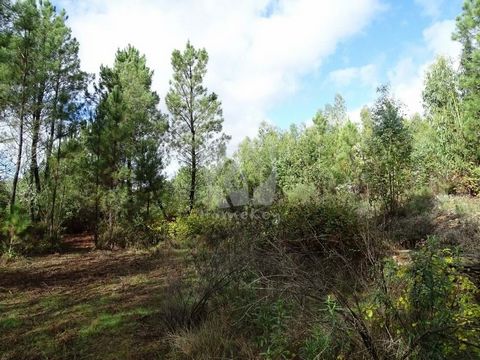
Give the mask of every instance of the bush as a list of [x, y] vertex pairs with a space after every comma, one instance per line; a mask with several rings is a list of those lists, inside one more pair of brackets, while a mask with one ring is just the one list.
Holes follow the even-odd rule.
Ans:
[[476, 196], [480, 195], [480, 166], [476, 167], [472, 166], [465, 180], [465, 185], [470, 196]]
[[480, 322], [480, 307], [476, 300], [478, 289], [468, 278], [459, 271], [460, 260], [451, 249], [438, 249], [436, 238], [430, 238], [424, 248], [414, 255], [411, 264], [402, 267], [390, 261], [385, 265], [377, 293], [362, 305], [362, 315], [367, 323], [378, 347], [390, 358], [444, 359], [449, 358], [466, 359], [480, 356], [479, 346]]
[[16, 253], [23, 252], [23, 247], [25, 246], [25, 242], [26, 236], [31, 225], [30, 220], [27, 214], [19, 208], [15, 207], [12, 212], [8, 213], [5, 218], [1, 231], [6, 239], [3, 245], [2, 253], [3, 251], [8, 255], [15, 255]]
[[[228, 239], [235, 231], [237, 227], [234, 217], [226, 213], [202, 213], [192, 212], [190, 215], [178, 217], [175, 222], [171, 222], [166, 224], [168, 235], [172, 241], [191, 247], [195, 247], [202, 245], [214, 246], [219, 244], [223, 240]], [[163, 233], [165, 230], [161, 225], [156, 229]]]
[[292, 204], [285, 202], [271, 209], [279, 216], [271, 216], [279, 221], [270, 231], [272, 237], [280, 240], [288, 247], [296, 251], [307, 252], [312, 255], [324, 255], [333, 250], [346, 254], [355, 250], [359, 232], [359, 225], [357, 217], [357, 208], [351, 196], [325, 196], [317, 201], [299, 204]]
[[348, 359], [353, 349], [353, 340], [351, 335], [351, 331], [345, 321], [338, 315], [342, 310], [340, 304], [336, 301], [335, 297], [330, 294], [326, 297], [320, 312], [316, 317], [308, 332], [307, 336], [300, 351], [303, 359], [313, 360], [322, 359]]

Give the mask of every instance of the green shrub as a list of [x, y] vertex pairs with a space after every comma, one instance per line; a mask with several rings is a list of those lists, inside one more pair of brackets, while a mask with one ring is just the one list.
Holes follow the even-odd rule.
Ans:
[[14, 255], [18, 252], [22, 252], [25, 242], [26, 236], [31, 225], [30, 220], [27, 214], [21, 209], [15, 206], [12, 212], [6, 214], [1, 230], [1, 231], [6, 239], [2, 247], [2, 252], [4, 252], [8, 255]]
[[289, 248], [313, 254], [324, 254], [331, 250], [339, 251], [346, 254], [356, 248], [355, 242], [358, 237], [359, 231], [356, 203], [350, 196], [330, 195], [313, 202], [297, 204], [292, 204], [285, 202], [276, 206], [270, 210], [279, 216], [271, 216], [272, 219], [276, 219], [277, 223], [269, 229], [271, 237], [282, 240]]
[[[235, 218], [227, 213], [204, 213], [192, 212], [190, 215], [178, 217], [175, 222], [168, 223], [167, 228], [168, 236], [175, 242], [189, 246], [187, 247], [202, 245], [214, 246], [223, 240], [227, 239], [234, 233], [237, 226], [235, 222]], [[162, 231], [166, 231], [161, 228], [156, 228]]]
[[316, 324], [311, 331], [310, 335], [305, 341], [305, 343], [301, 350], [302, 358], [307, 360], [328, 359], [334, 359], [333, 341], [331, 334], [327, 332], [324, 328]]
[[[362, 312], [365, 320], [371, 327], [371, 332], [380, 348], [382, 341], [391, 344], [390, 349], [384, 349], [391, 358], [436, 359], [457, 358], [474, 358], [480, 356], [479, 346], [480, 322], [480, 307], [476, 300], [478, 290], [468, 277], [460, 272], [460, 260], [452, 250], [438, 248], [436, 239], [430, 238], [424, 248], [414, 255], [410, 264], [401, 267], [390, 260], [384, 269], [382, 282], [376, 295], [362, 305]], [[387, 335], [390, 341], [386, 341]]]
[[259, 347], [261, 351], [261, 356], [266, 359], [287, 359], [294, 358], [294, 354], [289, 347], [290, 344], [287, 332], [288, 328], [288, 323], [292, 315], [292, 305], [281, 299], [279, 299], [272, 303], [267, 302], [257, 307], [252, 315], [252, 319], [253, 325], [260, 329], [260, 334], [257, 339]]
[[472, 166], [468, 174], [465, 179], [466, 187], [468, 189], [468, 193], [471, 195], [476, 196], [480, 195], [480, 166], [476, 166], [476, 167]]

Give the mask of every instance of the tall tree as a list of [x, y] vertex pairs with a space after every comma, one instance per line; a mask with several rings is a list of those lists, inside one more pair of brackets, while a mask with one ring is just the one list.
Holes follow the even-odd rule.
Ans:
[[[50, 1], [25, 0], [16, 2], [12, 7], [2, 7], [2, 13], [8, 10], [8, 21], [3, 21], [1, 25], [6, 31], [2, 33], [1, 40], [5, 45], [0, 54], [0, 75], [6, 87], [0, 89], [2, 117], [8, 120], [18, 139], [17, 158], [13, 180], [11, 200], [11, 209], [15, 206], [17, 188], [21, 169], [27, 157], [24, 153], [24, 143], [28, 134], [31, 141], [30, 145], [28, 178], [30, 186], [30, 212], [32, 220], [38, 220], [40, 192], [43, 188], [40, 173], [40, 165], [45, 154], [45, 184], [49, 181], [49, 170], [52, 150], [55, 142], [59, 152], [62, 134], [61, 123], [76, 116], [81, 102], [81, 94], [85, 91], [88, 78], [80, 69], [78, 53], [78, 42], [71, 38], [71, 31], [66, 25], [66, 15], [64, 11], [58, 12]], [[55, 208], [55, 190], [53, 190], [52, 205], [44, 204], [48, 208]], [[43, 129], [47, 130], [47, 135], [45, 140]], [[42, 211], [43, 215], [49, 211]]]
[[172, 144], [178, 154], [180, 162], [189, 168], [190, 173], [189, 212], [194, 208], [198, 184], [198, 172], [208, 159], [213, 159], [223, 148], [229, 137], [222, 133], [223, 120], [221, 104], [216, 93], [209, 93], [203, 82], [207, 70], [208, 56], [206, 49], [196, 49], [188, 42], [184, 51], [174, 50], [172, 56], [173, 78], [170, 82], [170, 89], [166, 97], [166, 102], [168, 109], [172, 116], [171, 126]]
[[430, 149], [441, 172], [440, 176], [447, 179], [456, 173], [465, 173], [465, 163], [469, 157], [465, 154], [466, 146], [466, 137], [463, 119], [463, 110], [461, 104], [458, 76], [454, 70], [451, 63], [446, 58], [440, 57], [435, 63], [431, 65], [425, 76], [425, 84], [423, 92], [423, 102], [427, 119], [434, 133], [434, 138], [424, 139], [429, 142]]
[[[117, 226], [123, 214], [131, 218], [146, 206], [146, 211], [149, 215], [151, 199], [160, 191], [163, 179], [164, 155], [163, 136], [167, 127], [166, 119], [158, 109], [159, 97], [151, 88], [153, 72], [146, 66], [146, 57], [131, 45], [125, 49], [118, 50], [113, 67], [102, 67], [100, 73], [100, 83], [97, 91], [99, 100], [96, 117], [90, 129], [89, 144], [90, 151], [96, 156], [95, 169], [95, 181], [99, 191], [103, 189], [106, 215], [109, 220], [107, 237], [112, 238], [112, 226]], [[100, 197], [97, 197], [97, 209], [99, 210]], [[121, 202], [115, 204], [110, 201]], [[97, 218], [101, 215], [97, 213]]]
[[463, 105], [465, 112], [464, 117], [465, 134], [467, 142], [466, 149], [469, 155], [470, 159], [476, 166], [480, 165], [480, 70], [480, 1], [476, 0], [465, 0], [463, 6], [463, 11], [456, 21], [456, 31], [453, 37], [461, 43], [463, 47], [462, 51], [461, 64], [460, 86], [462, 91]]
[[9, 122], [16, 129], [17, 137], [17, 154], [13, 179], [10, 203], [10, 211], [14, 211], [16, 200], [17, 189], [22, 163], [26, 120], [28, 114], [32, 109], [33, 87], [35, 83], [35, 60], [37, 47], [36, 36], [36, 32], [38, 24], [39, 14], [35, 1], [19, 1], [14, 4], [13, 9], [12, 33], [8, 42], [8, 55], [3, 59], [9, 62], [6, 77], [8, 89], [4, 94], [4, 105], [7, 109]]
[[46, 106], [48, 100], [48, 93], [51, 87], [49, 69], [52, 65], [54, 60], [54, 51], [60, 45], [55, 37], [56, 27], [60, 26], [66, 28], [62, 18], [57, 23], [57, 16], [55, 7], [48, 1], [42, 2], [37, 5], [38, 9], [38, 17], [35, 32], [35, 49], [33, 74], [34, 80], [32, 90], [33, 94], [31, 112], [31, 120], [30, 173], [29, 179], [31, 191], [30, 200], [30, 210], [32, 221], [36, 219], [36, 208], [35, 204], [42, 189], [38, 161], [40, 149], [40, 133]]
[[[60, 164], [62, 157], [62, 151], [63, 139], [68, 135], [69, 129], [74, 129], [81, 120], [80, 114], [86, 105], [87, 89], [91, 77], [80, 69], [79, 44], [77, 40], [72, 37], [70, 28], [65, 26], [66, 15], [63, 10], [54, 20], [50, 35], [50, 47], [51, 60], [48, 64], [47, 71], [48, 78], [47, 83], [47, 91], [45, 95], [44, 116], [42, 123], [45, 128], [46, 135], [45, 144], [45, 159], [44, 180], [50, 191], [49, 204], [47, 211], [49, 227], [52, 234], [55, 230], [55, 217], [57, 205], [57, 191], [62, 175], [60, 171]], [[51, 173], [52, 165], [56, 171]]]
[[406, 125], [401, 112], [401, 108], [394, 98], [390, 95], [388, 87], [384, 86], [378, 89], [379, 96], [376, 101], [371, 111], [372, 125], [372, 134], [368, 144], [367, 152], [368, 159], [365, 164], [365, 169], [373, 197], [381, 201], [387, 211], [391, 213], [397, 210], [400, 201], [400, 197], [406, 188], [409, 173], [410, 159], [412, 148], [410, 132]]
[[327, 120], [329, 125], [333, 126], [337, 126], [342, 125], [348, 120], [347, 109], [345, 100], [340, 94], [336, 94], [334, 98], [334, 103], [325, 105], [325, 109], [323, 113]]

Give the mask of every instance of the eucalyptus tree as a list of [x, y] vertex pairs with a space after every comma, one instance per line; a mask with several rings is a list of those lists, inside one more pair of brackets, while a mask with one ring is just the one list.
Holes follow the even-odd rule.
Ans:
[[470, 161], [476, 166], [480, 166], [480, 60], [480, 1], [476, 0], [465, 0], [463, 6], [463, 12], [457, 17], [456, 24], [456, 31], [453, 37], [462, 44], [460, 86], [462, 93], [463, 106], [464, 110], [463, 118], [465, 130], [466, 148]]
[[208, 55], [206, 49], [196, 49], [188, 42], [184, 51], [173, 50], [171, 62], [173, 69], [173, 77], [170, 83], [170, 89], [166, 97], [166, 104], [171, 115], [171, 128], [172, 144], [177, 153], [180, 163], [189, 169], [189, 212], [194, 208], [198, 189], [198, 175], [201, 168], [208, 160], [212, 160], [222, 152], [229, 137], [222, 132], [223, 124], [223, 115], [220, 101], [216, 93], [209, 93], [204, 84], [204, 79], [207, 71]]
[[441, 57], [433, 64], [432, 64], [426, 73], [423, 94], [423, 102], [428, 123], [432, 127], [433, 137], [418, 140], [428, 141], [430, 149], [435, 160], [436, 165], [442, 173], [441, 177], [448, 178], [455, 175], [455, 173], [465, 173], [468, 154], [465, 153], [467, 142], [465, 131], [464, 115], [461, 100], [461, 95], [458, 76], [451, 63], [448, 59]]
[[388, 87], [383, 86], [378, 89], [379, 96], [371, 109], [372, 129], [372, 135], [368, 142], [367, 155], [367, 160], [365, 164], [365, 169], [373, 198], [381, 201], [387, 211], [391, 213], [397, 211], [401, 196], [406, 189], [411, 162], [412, 142], [412, 138], [409, 130], [405, 122], [401, 107], [395, 99], [390, 95]]

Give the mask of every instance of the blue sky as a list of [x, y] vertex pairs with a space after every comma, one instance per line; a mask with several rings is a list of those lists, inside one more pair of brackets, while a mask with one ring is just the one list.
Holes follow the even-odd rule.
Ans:
[[[286, 127], [295, 122], [302, 122], [309, 118], [326, 103], [332, 102], [335, 94], [339, 93], [345, 98], [349, 111], [356, 111], [364, 105], [370, 103], [375, 96], [375, 88], [377, 84], [391, 82], [389, 74], [402, 59], [411, 58], [415, 68], [419, 68], [432, 60], [432, 52], [426, 48], [423, 32], [434, 24], [449, 20], [454, 20], [461, 11], [462, 0], [436, 1], [431, 1], [438, 4], [438, 12], [431, 13], [420, 3], [413, 0], [383, 2], [386, 6], [365, 29], [354, 36], [339, 44], [334, 54], [327, 58], [322, 66], [316, 71], [303, 77], [301, 87], [295, 94], [273, 108], [269, 112], [269, 117], [282, 127]], [[356, 80], [346, 84], [330, 81], [329, 74], [340, 69], [365, 67], [371, 64], [375, 67], [374, 82], [368, 83]], [[418, 108], [409, 104], [405, 104], [407, 113], [413, 112]], [[447, 51], [445, 55], [453, 55]]]
[[246, 136], [253, 136], [263, 120], [285, 128], [292, 123], [308, 122], [317, 110], [339, 93], [346, 99], [351, 118], [356, 122], [361, 107], [374, 101], [376, 85], [388, 82], [399, 99], [405, 104], [407, 113], [421, 111], [421, 91], [424, 71], [438, 55], [446, 55], [456, 59], [461, 48], [449, 38], [455, 26], [454, 20], [461, 10], [461, 0], [247, 0], [240, 1], [212, 0], [82, 0], [54, 0], [57, 5], [66, 9], [73, 32], [80, 42], [82, 66], [89, 72], [96, 73], [101, 64], [112, 64], [116, 49], [130, 43], [146, 54], [148, 64], [155, 71], [154, 86], [163, 100], [168, 89], [168, 82], [171, 76], [170, 56], [173, 49], [184, 47], [188, 39], [197, 47], [205, 47], [209, 53], [210, 59], [206, 82], [210, 90], [217, 92], [223, 103], [226, 131], [233, 136], [231, 150]]

